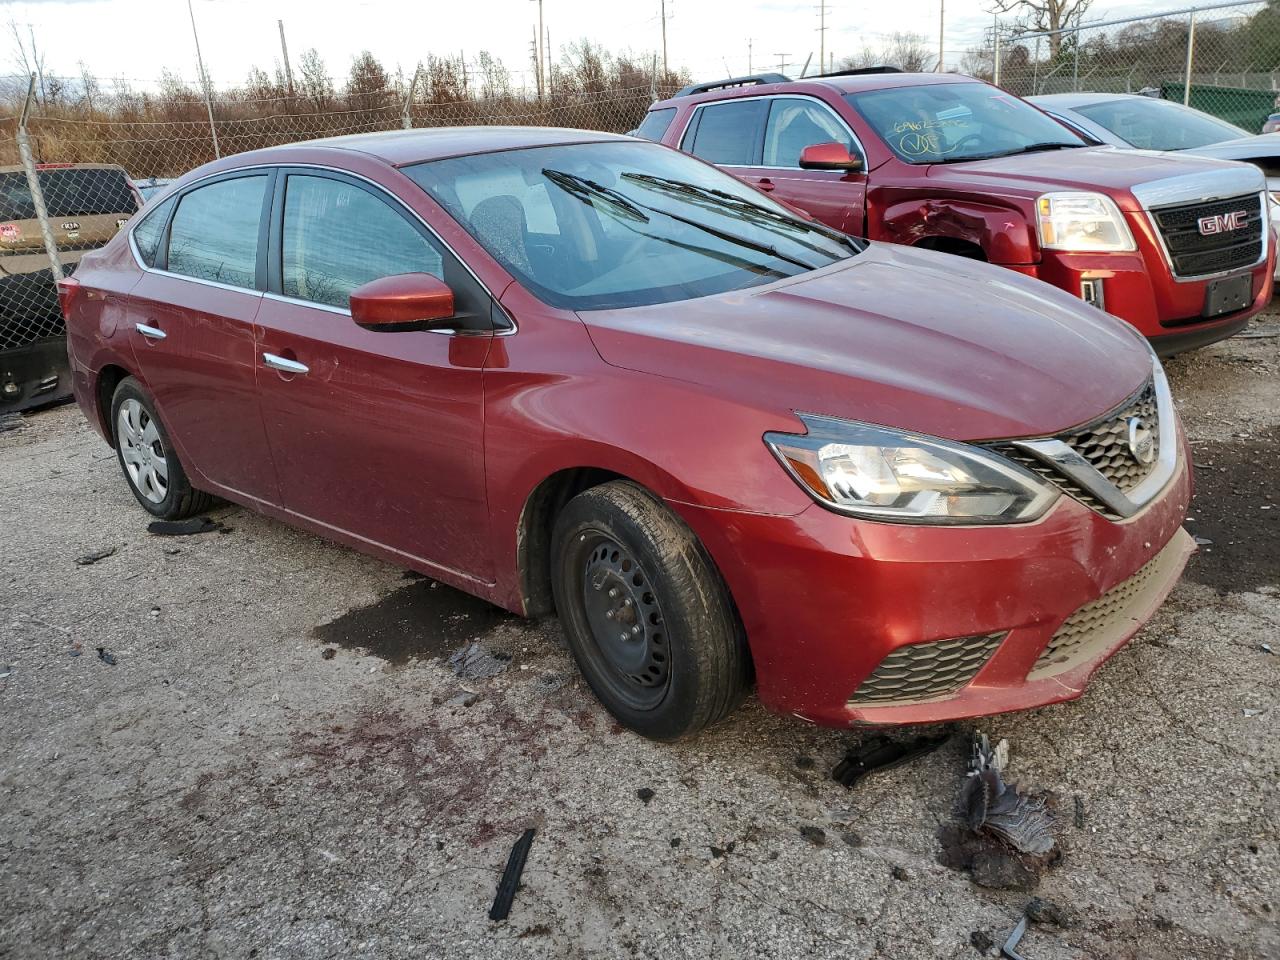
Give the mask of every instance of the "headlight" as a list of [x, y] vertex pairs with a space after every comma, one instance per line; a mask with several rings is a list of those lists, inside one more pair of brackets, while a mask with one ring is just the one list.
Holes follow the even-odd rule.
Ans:
[[831, 509], [867, 519], [925, 524], [969, 524], [1026, 522], [1040, 517], [1059, 495], [1057, 489], [1027, 470], [981, 448], [849, 421], [799, 414], [809, 431], [803, 435], [768, 433], [763, 439], [796, 481], [819, 502]]
[[1040, 196], [1037, 201], [1037, 217], [1042, 248], [1079, 252], [1104, 251], [1134, 251], [1136, 247], [1131, 233], [1115, 203], [1105, 195], [1093, 193], [1051, 193]]

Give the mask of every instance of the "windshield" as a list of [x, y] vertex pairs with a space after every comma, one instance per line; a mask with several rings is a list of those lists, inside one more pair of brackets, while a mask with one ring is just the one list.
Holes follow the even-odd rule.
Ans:
[[1072, 109], [1113, 133], [1134, 147], [1162, 151], [1190, 149], [1248, 136], [1247, 131], [1194, 109], [1167, 101], [1144, 97], [1133, 97], [1077, 106]]
[[974, 81], [907, 86], [845, 95], [847, 99], [899, 158], [914, 164], [976, 160], [1027, 152], [1073, 148], [1087, 145], [1084, 140], [1031, 105], [994, 87]]
[[[53, 218], [79, 217], [118, 214], [129, 216], [139, 207], [123, 173], [117, 170], [96, 168], [38, 169], [39, 180], [49, 216]], [[0, 220], [27, 220], [36, 218], [34, 204], [25, 174], [21, 172], [0, 174]]]
[[714, 168], [668, 148], [639, 142], [600, 142], [496, 152], [421, 163], [403, 170], [438, 201], [480, 244], [542, 301], [567, 309], [590, 310], [672, 302], [759, 285], [829, 265], [862, 249], [861, 243], [820, 224], [809, 222]]

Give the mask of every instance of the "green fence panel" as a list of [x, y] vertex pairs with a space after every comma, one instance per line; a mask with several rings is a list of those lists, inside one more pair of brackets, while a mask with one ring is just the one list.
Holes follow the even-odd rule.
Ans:
[[[1241, 127], [1250, 133], [1260, 133], [1263, 124], [1270, 114], [1277, 111], [1275, 106], [1276, 92], [1272, 91], [1199, 84], [1191, 84], [1190, 106]], [[1165, 99], [1182, 103], [1185, 86], [1181, 83], [1161, 83], [1161, 95]]]

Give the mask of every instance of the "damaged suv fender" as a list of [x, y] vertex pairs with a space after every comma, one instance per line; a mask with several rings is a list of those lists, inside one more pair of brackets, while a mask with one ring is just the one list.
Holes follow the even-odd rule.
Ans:
[[[1033, 264], [1039, 259], [1025, 213], [1013, 208], [956, 199], [906, 199], [888, 204], [880, 216], [879, 236], [884, 240], [907, 245], [933, 247], [932, 241], [943, 241], [937, 247], [953, 253], [956, 242], [968, 243], [979, 249], [988, 262], [1006, 266]], [[876, 211], [872, 207], [868, 212], [869, 217], [875, 217]]]

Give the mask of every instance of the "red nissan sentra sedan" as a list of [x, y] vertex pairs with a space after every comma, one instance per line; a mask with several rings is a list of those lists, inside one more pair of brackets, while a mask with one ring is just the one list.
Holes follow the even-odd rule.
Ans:
[[983, 263], [849, 238], [785, 208], [707, 164], [660, 145], [585, 131], [470, 128], [367, 135], [274, 148], [217, 161], [184, 177], [103, 250], [88, 255], [62, 289], [78, 403], [114, 448], [137, 500], [152, 515], [175, 519], [206, 508], [214, 494], [408, 567], [530, 617], [558, 612], [577, 663], [600, 700], [627, 726], [658, 739], [688, 734], [730, 713], [754, 680], [766, 706], [827, 725], [934, 721], [1027, 708], [1079, 696], [1091, 674], [1146, 621], [1173, 586], [1192, 548], [1182, 524], [1191, 485], [1183, 436], [1159, 362], [1133, 329], [1053, 287]]

